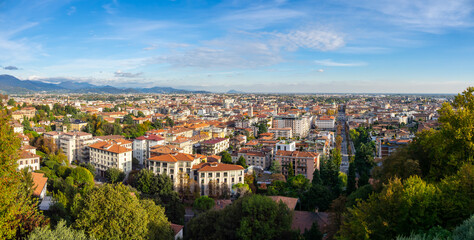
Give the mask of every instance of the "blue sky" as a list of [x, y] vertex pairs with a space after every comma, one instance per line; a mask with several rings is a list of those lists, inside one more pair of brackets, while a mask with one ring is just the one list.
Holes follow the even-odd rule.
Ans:
[[251, 92], [385, 92], [416, 93], [457, 93], [474, 84], [474, 0], [348, 0], [314, 1], [203, 1], [197, 0], [177, 1], [110, 1], [0, 0], [0, 74], [10, 74], [20, 78], [53, 82], [68, 80], [83, 81], [95, 84], [128, 87], [168, 86], [187, 89], [222, 91], [233, 89]]

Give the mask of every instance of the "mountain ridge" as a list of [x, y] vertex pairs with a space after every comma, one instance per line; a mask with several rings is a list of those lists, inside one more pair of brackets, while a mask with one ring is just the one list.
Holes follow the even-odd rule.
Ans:
[[18, 93], [23, 94], [23, 93], [46, 92], [71, 93], [107, 93], [112, 94], [135, 93], [211, 93], [207, 91], [198, 91], [178, 89], [170, 87], [161, 87], [139, 88], [120, 88], [108, 85], [101, 86], [83, 82], [67, 81], [63, 81], [56, 84], [54, 83], [49, 83], [41, 81], [25, 80], [21, 80], [11, 75], [5, 74], [0, 75], [0, 92], [7, 93]]

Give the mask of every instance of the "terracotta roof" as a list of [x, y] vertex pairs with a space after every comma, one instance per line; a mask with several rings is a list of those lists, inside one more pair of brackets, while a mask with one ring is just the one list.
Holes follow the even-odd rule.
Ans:
[[328, 214], [323, 212], [316, 212], [298, 211], [294, 211], [293, 214], [293, 219], [291, 228], [294, 230], [299, 230], [301, 234], [302, 233], [306, 232], [304, 231], [310, 229], [313, 223], [317, 221], [321, 232], [324, 233], [326, 228], [328, 224]]
[[276, 154], [274, 155], [279, 156], [297, 157], [303, 157], [307, 158], [311, 157], [314, 158], [318, 156], [319, 154], [314, 152], [310, 152], [294, 151], [288, 151], [278, 150]]
[[194, 156], [190, 154], [180, 153], [176, 153], [172, 154], [167, 154], [156, 156], [155, 156], [148, 159], [154, 161], [167, 162], [188, 161], [194, 161]]
[[183, 225], [179, 225], [177, 224], [171, 223], [171, 227], [173, 231], [175, 236], [182, 230], [184, 226]]
[[147, 140], [156, 141], [160, 141], [164, 140], [164, 138], [158, 135], [154, 134], [149, 134], [151, 135], [146, 135], [136, 138], [136, 140]]
[[282, 196], [269, 196], [269, 198], [270, 198], [277, 203], [279, 203], [281, 201], [285, 204], [287, 205], [290, 210], [294, 210], [298, 201], [298, 198], [294, 198]]
[[214, 163], [205, 163], [201, 165], [202, 167], [197, 171], [200, 172], [221, 171], [244, 170], [244, 168], [243, 167], [239, 165], [227, 164], [222, 163], [218, 163], [212, 162]]
[[44, 177], [44, 174], [42, 173], [38, 173], [32, 172], [32, 176], [34, 184], [34, 187], [35, 189], [33, 193], [35, 196], [39, 196], [41, 193], [47, 182], [48, 178]]
[[30, 151], [24, 150], [22, 151], [21, 152], [19, 160], [20, 159], [25, 159], [38, 158], [41, 156], [31, 153]]
[[90, 148], [92, 148], [110, 152], [117, 153], [121, 153], [130, 152], [134, 150], [118, 145], [117, 143], [110, 141], [99, 141], [99, 142], [89, 145]]
[[214, 138], [216, 139], [207, 140], [202, 142], [202, 144], [216, 144], [220, 142], [224, 141], [228, 138]]

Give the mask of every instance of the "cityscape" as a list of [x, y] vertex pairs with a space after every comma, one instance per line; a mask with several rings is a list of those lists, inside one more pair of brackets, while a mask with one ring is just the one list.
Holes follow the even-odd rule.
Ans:
[[10, 1], [0, 2], [0, 168], [0, 239], [57, 240], [145, 239], [218, 240], [222, 239], [329, 240], [389, 239], [404, 240], [455, 240], [474, 239], [474, 50], [474, 4], [470, 1], [330, 1], [119, 1]]

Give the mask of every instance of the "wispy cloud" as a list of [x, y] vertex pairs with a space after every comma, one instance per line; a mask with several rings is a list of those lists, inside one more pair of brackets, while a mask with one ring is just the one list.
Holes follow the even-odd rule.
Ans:
[[123, 72], [119, 70], [115, 72], [114, 71], [114, 75], [115, 77], [128, 78], [134, 78], [139, 77], [143, 75], [143, 72], [134, 73], [128, 72]]
[[337, 62], [330, 59], [326, 59], [322, 60], [318, 60], [314, 61], [317, 65], [333, 67], [354, 67], [361, 66], [365, 66], [368, 64], [365, 62]]
[[474, 5], [472, 0], [419, 0], [415, 1], [409, 0], [400, 0], [396, 1], [386, 0], [364, 0], [360, 1], [346, 1], [348, 4], [371, 10], [389, 16], [384, 18], [387, 21], [410, 29], [428, 32], [439, 33], [447, 28], [470, 27], [474, 26], [473, 17]]
[[304, 16], [306, 14], [301, 11], [291, 9], [287, 9], [265, 5], [254, 7], [233, 11], [227, 12], [226, 15], [216, 19], [216, 22], [223, 24], [231, 24], [232, 27], [243, 29], [259, 29], [269, 25], [283, 22], [292, 19]]
[[72, 6], [68, 9], [67, 14], [68, 15], [73, 15], [76, 11], [76, 7], [74, 6]]

